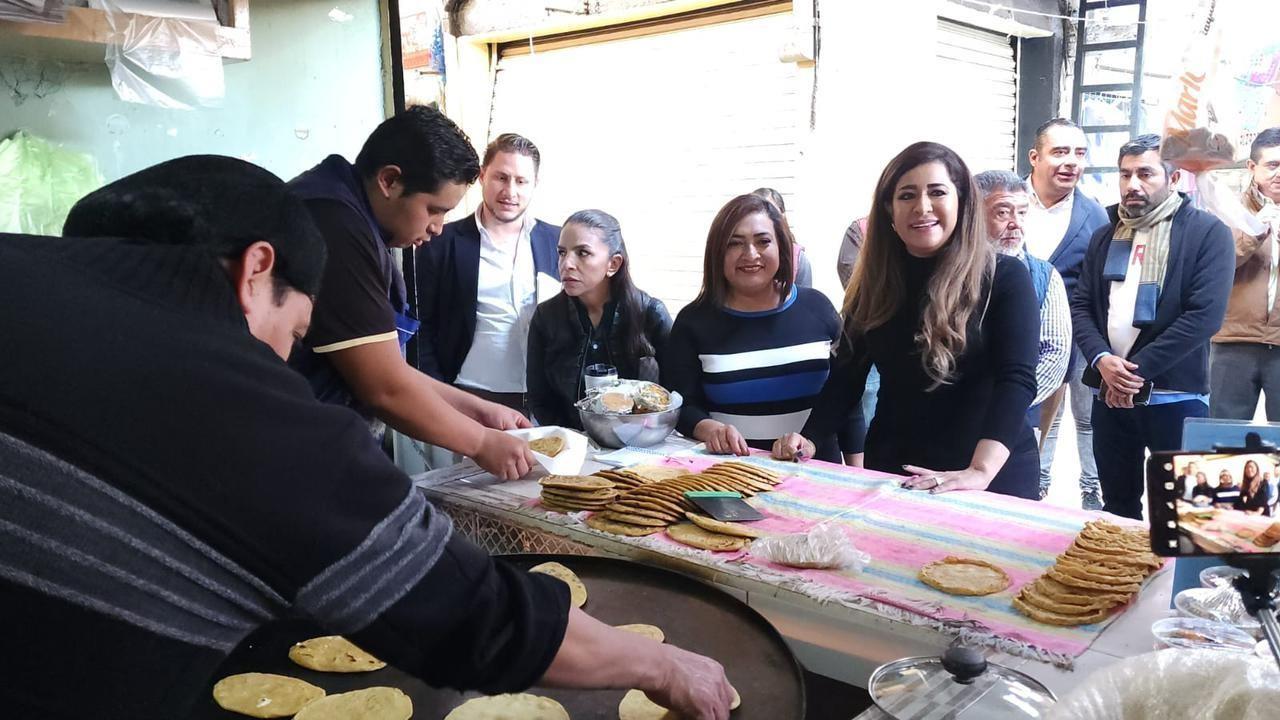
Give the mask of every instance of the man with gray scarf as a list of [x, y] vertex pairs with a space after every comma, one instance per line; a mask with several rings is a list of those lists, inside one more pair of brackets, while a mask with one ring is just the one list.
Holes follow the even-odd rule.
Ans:
[[1119, 154], [1120, 204], [1108, 209], [1112, 222], [1093, 236], [1071, 304], [1075, 339], [1089, 363], [1084, 383], [1098, 388], [1093, 408], [1094, 449], [1106, 512], [1141, 520], [1145, 452], [1179, 449], [1184, 418], [1208, 415], [1209, 371], [1209, 341], [1221, 326], [1232, 283], [1234, 253], [1230, 230], [1211, 214], [1194, 208], [1188, 198], [1174, 190], [1178, 172], [1161, 159], [1157, 135], [1142, 135], [1121, 147]]

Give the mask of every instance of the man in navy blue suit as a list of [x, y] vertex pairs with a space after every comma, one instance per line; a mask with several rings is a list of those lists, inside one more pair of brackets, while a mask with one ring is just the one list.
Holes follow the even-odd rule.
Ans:
[[416, 250], [418, 301], [422, 326], [418, 340], [418, 368], [436, 378], [485, 399], [525, 413], [525, 367], [529, 326], [536, 304], [559, 291], [557, 244], [560, 228], [535, 219], [528, 211], [537, 183], [541, 157], [538, 148], [526, 137], [510, 133], [498, 136], [486, 149], [480, 171], [482, 202], [475, 214], [446, 225], [438, 238]]
[[[1108, 224], [1107, 215], [1100, 205], [1077, 188], [1086, 161], [1087, 143], [1083, 131], [1070, 120], [1056, 117], [1037, 128], [1035, 146], [1029, 153], [1032, 170], [1027, 182], [1031, 201], [1025, 224], [1026, 251], [1031, 255], [1050, 262], [1061, 276], [1069, 299], [1073, 294], [1090, 238], [1097, 229]], [[1047, 494], [1064, 397], [1068, 390], [1076, 428], [1080, 468], [1079, 484], [1083, 508], [1096, 510], [1102, 507], [1097, 470], [1093, 455], [1091, 418], [1092, 394], [1080, 382], [1085, 365], [1078, 347], [1074, 347], [1064, 384], [1042, 407], [1054, 416], [1042, 419], [1041, 426], [1050, 423], [1041, 448], [1040, 492], [1042, 498]]]

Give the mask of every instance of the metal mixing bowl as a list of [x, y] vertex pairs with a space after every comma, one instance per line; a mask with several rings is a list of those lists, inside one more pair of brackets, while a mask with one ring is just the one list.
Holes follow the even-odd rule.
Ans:
[[579, 408], [580, 419], [589, 437], [600, 447], [621, 448], [626, 446], [641, 447], [653, 446], [662, 442], [670, 435], [676, 426], [682, 402], [677, 394], [673, 393], [672, 406], [665, 410], [657, 412], [625, 415], [598, 413]]

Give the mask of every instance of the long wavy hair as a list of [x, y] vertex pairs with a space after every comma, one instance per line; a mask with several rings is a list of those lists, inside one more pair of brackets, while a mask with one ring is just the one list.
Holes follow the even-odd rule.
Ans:
[[[1253, 460], [1248, 460], [1243, 467], [1241, 484], [1246, 494], [1252, 496], [1258, 494], [1262, 479], [1262, 474], [1259, 466], [1257, 462]], [[1253, 473], [1249, 473], [1251, 465]]]
[[907, 147], [886, 166], [877, 184], [862, 251], [843, 303], [844, 331], [848, 340], [888, 323], [904, 302], [921, 302], [920, 298], [905, 298], [905, 273], [909, 256], [903, 241], [893, 227], [892, 212], [895, 187], [905, 174], [924, 163], [939, 162], [944, 166], [958, 193], [958, 214], [953, 233], [936, 255], [937, 265], [927, 285], [923, 316], [915, 337], [926, 375], [933, 381], [930, 390], [953, 382], [959, 358], [966, 348], [968, 323], [980, 305], [994, 271], [995, 253], [979, 223], [978, 203], [970, 172], [961, 158], [948, 147], [932, 142], [917, 142]]
[[709, 302], [722, 307], [730, 289], [724, 270], [724, 259], [729, 241], [737, 225], [748, 216], [758, 213], [766, 214], [773, 226], [777, 248], [779, 265], [773, 280], [780, 299], [788, 297], [794, 283], [793, 252], [794, 240], [788, 224], [779, 208], [771, 201], [754, 194], [746, 194], [732, 198], [716, 215], [709, 230], [704, 253], [704, 269], [702, 287], [693, 304]]
[[611, 300], [616, 301], [623, 321], [622, 349], [628, 357], [639, 358], [655, 355], [654, 347], [645, 334], [645, 318], [646, 308], [641, 293], [632, 280], [629, 269], [630, 261], [618, 220], [609, 213], [596, 209], [587, 209], [575, 212], [564, 222], [563, 226], [576, 225], [595, 231], [606, 248], [609, 255], [621, 255], [623, 262], [617, 272], [607, 279]]

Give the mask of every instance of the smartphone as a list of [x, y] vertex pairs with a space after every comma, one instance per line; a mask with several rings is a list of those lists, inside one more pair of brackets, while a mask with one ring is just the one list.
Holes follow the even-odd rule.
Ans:
[[[1083, 370], [1082, 382], [1085, 386], [1099, 391], [1102, 388], [1103, 382], [1100, 372], [1095, 367], [1091, 366]], [[1153, 390], [1153, 381], [1145, 381], [1138, 392], [1133, 398], [1133, 402], [1136, 406], [1148, 404]]]
[[1237, 451], [1175, 451], [1152, 453], [1147, 464], [1147, 491], [1153, 553], [1163, 556], [1245, 556], [1273, 553], [1280, 555], [1280, 518], [1275, 517], [1276, 482], [1280, 475], [1280, 452], [1244, 449]]

